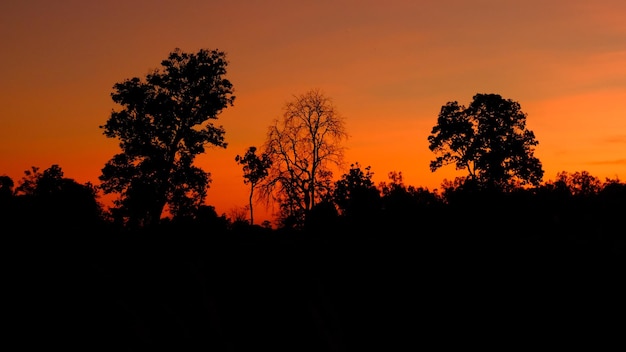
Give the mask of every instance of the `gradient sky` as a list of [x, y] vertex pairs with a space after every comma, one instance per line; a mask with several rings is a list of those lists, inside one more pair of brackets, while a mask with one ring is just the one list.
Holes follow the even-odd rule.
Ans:
[[[17, 182], [32, 165], [44, 169], [58, 163], [67, 178], [97, 184], [102, 167], [119, 149], [117, 140], [106, 138], [100, 129], [116, 106], [109, 97], [114, 84], [130, 77], [142, 77], [161, 63], [175, 47], [193, 53], [201, 48], [225, 51], [229, 62], [227, 78], [234, 84], [236, 101], [215, 120], [226, 129], [227, 149], [211, 148], [196, 163], [213, 176], [207, 200], [222, 215], [247, 204], [248, 186], [243, 184], [242, 169], [233, 159], [252, 145], [262, 146], [268, 125], [281, 114], [285, 101], [316, 87], [330, 97], [347, 122], [346, 161], [372, 167], [375, 182], [387, 181], [389, 171], [402, 172], [405, 184], [437, 189], [443, 180], [465, 175], [450, 165], [431, 174], [428, 162], [435, 157], [426, 142], [442, 105], [453, 100], [467, 106], [476, 93], [494, 93], [519, 102], [539, 143], [535, 153], [544, 166], [544, 181], [554, 179], [559, 171], [587, 171], [604, 181], [606, 177], [626, 181], [626, 0], [416, 1], [157, 1], [75, 1], [13, 0], [0, 4], [0, 175], [8, 175]], [[255, 219], [271, 218], [258, 204]]]

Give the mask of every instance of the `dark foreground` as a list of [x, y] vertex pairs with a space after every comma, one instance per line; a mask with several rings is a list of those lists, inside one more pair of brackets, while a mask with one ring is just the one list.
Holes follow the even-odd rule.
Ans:
[[478, 348], [483, 349], [590, 347], [597, 351], [605, 346], [623, 347], [624, 317], [624, 247], [621, 241], [552, 240], [544, 236], [512, 240], [468, 240], [458, 236], [419, 236], [410, 232], [372, 235], [293, 234], [258, 230], [245, 233], [215, 236], [198, 236], [180, 232], [166, 235], [100, 236], [63, 239], [28, 235], [5, 245], [5, 316], [8, 326], [4, 333], [16, 342], [19, 350], [52, 349], [90, 351], [259, 351], [404, 351], [422, 349]]

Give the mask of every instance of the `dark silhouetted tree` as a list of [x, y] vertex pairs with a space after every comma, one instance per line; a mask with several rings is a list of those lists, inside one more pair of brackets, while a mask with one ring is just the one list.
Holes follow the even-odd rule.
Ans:
[[9, 176], [3, 175], [1, 176], [0, 177], [0, 197], [12, 196], [13, 194], [14, 182]]
[[272, 199], [278, 202], [284, 224], [298, 226], [303, 224], [306, 216], [316, 203], [329, 197], [332, 185], [332, 165], [342, 166], [343, 160], [343, 152], [342, 141], [348, 138], [345, 128], [345, 122], [330, 99], [320, 91], [310, 90], [286, 103], [282, 119], [276, 119], [269, 128], [265, 145], [264, 152], [272, 161], [268, 176], [260, 186], [261, 197], [267, 200]]
[[217, 119], [222, 110], [234, 104], [233, 85], [225, 78], [227, 65], [226, 56], [223, 51], [202, 49], [195, 53], [186, 53], [177, 48], [161, 63], [162, 67], [146, 75], [145, 80], [135, 77], [115, 84], [111, 96], [114, 102], [122, 106], [121, 110], [112, 112], [108, 121], [101, 127], [107, 137], [119, 139], [122, 152], [114, 156], [105, 166], [100, 177], [102, 190], [106, 193], [116, 193], [120, 196], [115, 202], [116, 209], [115, 213], [124, 218], [124, 222], [140, 226], [158, 223], [166, 206], [174, 216], [182, 216], [192, 213], [204, 202], [211, 179], [210, 174], [195, 166], [193, 161], [197, 155], [205, 152], [206, 145], [226, 148], [223, 126], [215, 126], [210, 120]]
[[[626, 233], [626, 224], [623, 219], [623, 214], [626, 214], [626, 183], [620, 181], [618, 178], [612, 179], [607, 178], [602, 185], [602, 188], [598, 194], [604, 209], [604, 216], [610, 220], [605, 221], [605, 226], [610, 229], [616, 230], [614, 234], [621, 237], [620, 241], [624, 241], [623, 236], [618, 234]], [[616, 226], [611, 227], [610, 223], [614, 223]]]
[[526, 128], [526, 114], [522, 112], [519, 103], [495, 94], [476, 94], [468, 108], [454, 101], [442, 106], [437, 122], [428, 137], [429, 147], [438, 157], [429, 164], [432, 173], [444, 165], [455, 164], [457, 170], [465, 169], [468, 173], [468, 180], [474, 180], [481, 186], [494, 189], [505, 190], [529, 184], [535, 186], [539, 185], [543, 176], [542, 164], [534, 155], [534, 148], [538, 143], [533, 132]]
[[388, 175], [390, 182], [381, 182], [378, 187], [380, 189], [382, 206], [387, 220], [396, 224], [404, 224], [414, 226], [416, 217], [421, 216], [427, 216], [426, 212], [430, 210], [437, 209], [442, 202], [436, 193], [431, 192], [427, 189], [422, 187], [415, 187], [411, 185], [406, 185], [403, 180], [402, 172], [391, 171]]
[[13, 182], [13, 179], [3, 174], [0, 178], [0, 202], [3, 206], [4, 210], [4, 205], [8, 205], [10, 201], [13, 197], [13, 187], [15, 187], [15, 182]]
[[243, 171], [244, 183], [250, 185], [249, 202], [250, 220], [250, 224], [254, 225], [253, 208], [253, 200], [255, 187], [268, 175], [268, 170], [272, 162], [267, 153], [260, 156], [256, 154], [257, 147], [251, 145], [243, 156], [238, 155], [234, 158], [236, 162], [243, 166]]
[[77, 228], [98, 224], [103, 220], [102, 206], [98, 201], [97, 188], [90, 183], [81, 184], [70, 178], [65, 178], [62, 169], [56, 164], [41, 172], [39, 167], [34, 167], [24, 172], [24, 177], [19, 181], [14, 194], [19, 198], [20, 212], [21, 219], [32, 219], [33, 223], [48, 228], [55, 226], [62, 226], [66, 229]]
[[556, 189], [562, 189], [573, 196], [591, 196], [596, 195], [602, 190], [602, 182], [596, 177], [585, 171], [570, 173], [563, 171], [557, 174], [557, 178], [553, 184]]
[[602, 188], [600, 193], [611, 194], [615, 194], [620, 195], [622, 200], [624, 200], [624, 204], [626, 207], [626, 183], [622, 182], [617, 178], [613, 179], [607, 178], [602, 184]]
[[339, 209], [342, 216], [358, 222], [368, 219], [372, 220], [381, 207], [380, 198], [380, 193], [372, 179], [374, 173], [370, 171], [372, 166], [368, 166], [362, 169], [360, 163], [351, 164], [348, 173], [342, 175], [340, 179], [335, 182], [333, 193], [333, 199]]
[[305, 220], [304, 228], [318, 234], [333, 233], [337, 228], [339, 216], [336, 206], [330, 199], [324, 199], [314, 205], [309, 212]]
[[248, 206], [243, 207], [234, 207], [229, 210], [228, 215], [228, 219], [232, 226], [232, 228], [242, 227], [246, 227], [250, 224], [247, 219], [249, 212]]
[[217, 233], [221, 233], [225, 232], [229, 224], [228, 220], [224, 214], [218, 215], [216, 211], [214, 206], [206, 205], [201, 205], [196, 213], [195, 221], [203, 228], [207, 228]]
[[6, 225], [7, 223], [12, 217], [14, 194], [14, 183], [13, 179], [3, 174], [0, 178], [0, 225]]

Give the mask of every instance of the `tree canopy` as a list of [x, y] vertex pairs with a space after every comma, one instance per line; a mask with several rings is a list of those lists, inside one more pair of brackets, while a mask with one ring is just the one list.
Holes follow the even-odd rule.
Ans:
[[376, 211], [380, 206], [380, 193], [372, 179], [374, 174], [369, 166], [362, 169], [359, 162], [351, 164], [349, 171], [341, 176], [339, 180], [335, 181], [333, 193], [333, 198], [343, 216], [355, 217], [362, 221]]
[[234, 99], [232, 82], [225, 78], [227, 65], [226, 55], [223, 51], [202, 49], [194, 53], [184, 52], [177, 48], [161, 63], [161, 67], [146, 75], [144, 79], [134, 77], [115, 84], [111, 96], [114, 102], [121, 106], [121, 110], [113, 111], [105, 125], [101, 126], [106, 137], [119, 139], [121, 152], [117, 154], [104, 166], [100, 178], [102, 190], [106, 193], [117, 193], [120, 197], [115, 203], [115, 214], [125, 222], [141, 226], [158, 223], [166, 205], [174, 216], [188, 216], [203, 204], [211, 180], [210, 174], [193, 165], [197, 155], [205, 152], [205, 146], [209, 145], [226, 148], [223, 126], [217, 126], [209, 121], [216, 119], [222, 110], [233, 105]]
[[482, 186], [499, 189], [509, 189], [514, 186], [530, 184], [536, 186], [541, 182], [543, 175], [542, 163], [534, 155], [534, 148], [538, 143], [533, 132], [525, 127], [527, 115], [521, 110], [520, 104], [510, 99], [505, 99], [497, 94], [476, 94], [468, 108], [455, 101], [449, 102], [441, 108], [436, 124], [428, 137], [429, 147], [437, 156], [429, 165], [432, 172], [446, 165], [454, 164], [458, 170], [465, 169], [468, 173], [468, 180], [475, 182]]
[[[54, 164], [42, 171], [39, 167], [34, 166], [24, 172], [24, 176], [18, 182], [14, 192], [4, 195], [11, 197], [1, 200], [11, 206], [4, 210], [10, 215], [10, 221], [31, 230], [44, 231], [51, 231], [61, 228], [65, 230], [85, 230], [89, 226], [98, 224], [106, 218], [102, 206], [98, 201], [97, 188], [90, 183], [81, 184], [70, 178], [65, 177], [62, 169], [58, 164]], [[4, 178], [4, 182], [9, 186], [13, 185], [13, 181], [9, 178]]]

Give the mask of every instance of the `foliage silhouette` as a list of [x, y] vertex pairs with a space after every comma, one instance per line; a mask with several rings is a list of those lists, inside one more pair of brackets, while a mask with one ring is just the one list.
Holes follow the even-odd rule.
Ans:
[[119, 139], [122, 152], [114, 156], [102, 170], [100, 186], [105, 193], [116, 193], [120, 196], [115, 202], [116, 210], [114, 214], [132, 226], [146, 226], [158, 223], [166, 206], [174, 216], [190, 215], [204, 202], [211, 179], [210, 174], [193, 165], [196, 155], [204, 153], [206, 144], [225, 148], [227, 144], [224, 139], [225, 130], [220, 126], [215, 126], [210, 120], [217, 119], [222, 110], [234, 104], [233, 85], [225, 78], [227, 65], [226, 55], [223, 51], [202, 49], [195, 53], [184, 52], [177, 48], [161, 63], [162, 67], [146, 75], [145, 79], [134, 77], [115, 84], [111, 96], [114, 102], [122, 106], [121, 110], [112, 112], [106, 124], [101, 126], [106, 137]]
[[351, 220], [354, 224], [358, 224], [374, 218], [381, 207], [380, 200], [380, 192], [376, 187], [372, 179], [374, 175], [369, 165], [362, 170], [360, 163], [356, 162], [350, 166], [348, 173], [343, 174], [340, 179], [335, 182], [333, 192], [333, 198], [342, 216]]
[[591, 175], [586, 171], [570, 173], [563, 171], [557, 174], [556, 180], [552, 183], [550, 182], [546, 183], [546, 186], [552, 186], [558, 189], [561, 189], [573, 196], [589, 196], [597, 194], [602, 188], [602, 182], [597, 178]]
[[[612, 347], [623, 339], [622, 325], [626, 247], [626, 184], [617, 179], [601, 181], [587, 172], [558, 172], [556, 180], [538, 184], [541, 174], [538, 162], [524, 172], [504, 176], [492, 159], [459, 161], [474, 164], [475, 174], [443, 182], [441, 194], [403, 183], [402, 172], [389, 172], [389, 181], [374, 185], [369, 165], [363, 169], [357, 162], [334, 183], [325, 163], [315, 172], [308, 169], [315, 161], [313, 150], [340, 153], [339, 143], [345, 135], [339, 118], [336, 131], [341, 138], [321, 141], [334, 147], [304, 143], [294, 150], [284, 149], [286, 140], [271, 140], [266, 149], [281, 167], [267, 174], [285, 179], [272, 179], [282, 206], [309, 199], [295, 211], [282, 213], [284, 226], [275, 229], [250, 223], [218, 214], [213, 206], [179, 203], [174, 217], [145, 227], [125, 226], [127, 221], [148, 223], [153, 214], [143, 206], [123, 208], [137, 201], [138, 189], [126, 190], [131, 195], [108, 216], [97, 202], [97, 188], [65, 177], [58, 164], [43, 171], [33, 166], [16, 185], [9, 176], [0, 176], [0, 222], [7, 245], [7, 313], [11, 336], [37, 350], [36, 342], [85, 350], [199, 350], [244, 351], [267, 349], [275, 351], [342, 351], [415, 349], [437, 343], [453, 348], [490, 344], [500, 349], [507, 344], [579, 346], [587, 336], [593, 348]], [[244, 166], [244, 179], [252, 183], [263, 179], [269, 159], [255, 157], [253, 146], [235, 160]], [[295, 123], [292, 131], [277, 122], [269, 136], [299, 138], [298, 128], [312, 126]], [[318, 91], [302, 95], [323, 104], [328, 102]], [[213, 131], [218, 145], [225, 146], [220, 129]], [[152, 148], [148, 144], [128, 144], [129, 150]], [[192, 154], [185, 165], [190, 171]], [[44, 236], [28, 236], [34, 230]], [[475, 145], [474, 157], [482, 156]], [[173, 183], [189, 178], [170, 178]], [[459, 136], [450, 135], [459, 146]]]
[[34, 166], [24, 172], [24, 177], [19, 181], [11, 200], [10, 219], [19, 227], [32, 233], [48, 232], [62, 230], [67, 234], [96, 229], [105, 224], [106, 216], [101, 203], [98, 201], [97, 188], [90, 183], [81, 184], [70, 178], [65, 178], [61, 167], [55, 164], [41, 172], [39, 167]]
[[538, 143], [533, 132], [526, 128], [526, 114], [522, 112], [520, 104], [510, 99], [505, 99], [496, 94], [476, 94], [468, 107], [460, 105], [455, 101], [449, 102], [441, 108], [436, 124], [428, 137], [429, 147], [437, 156], [430, 164], [430, 168], [433, 172], [445, 165], [454, 164], [458, 170], [463, 169], [467, 170], [469, 179], [477, 181], [478, 185], [501, 189], [511, 189], [518, 181], [521, 185], [530, 184], [536, 187], [541, 182], [543, 175], [542, 163], [534, 156], [534, 148]]
[[[466, 181], [440, 195], [403, 183], [401, 172], [390, 172], [390, 182], [379, 184], [380, 199], [373, 192], [369, 169], [361, 170], [357, 162], [343, 178], [342, 186], [352, 190], [368, 190], [363, 202], [373, 201], [366, 211], [384, 215], [370, 217], [368, 227], [355, 228], [348, 219], [350, 212], [336, 212], [335, 205], [357, 196], [358, 192], [337, 192], [347, 197], [316, 203], [302, 229], [235, 226], [209, 206], [200, 207], [196, 217], [180, 217], [146, 228], [109, 227], [99, 233], [83, 227], [81, 240], [63, 241], [63, 235], [50, 236], [41, 249], [32, 238], [24, 238], [20, 247], [13, 245], [11, 261], [20, 271], [8, 283], [11, 306], [10, 319], [33, 317], [39, 325], [22, 323], [29, 331], [52, 341], [90, 350], [110, 350], [124, 346], [132, 350], [247, 350], [265, 348], [288, 351], [337, 351], [418, 348], [423, 343], [449, 341], [450, 333], [460, 337], [464, 346], [469, 342], [501, 344], [520, 340], [530, 344], [572, 341], [554, 331], [555, 327], [593, 337], [592, 329], [602, 328], [605, 341], [622, 336], [619, 324], [611, 323], [620, 316], [624, 290], [619, 285], [624, 274], [624, 224], [626, 185], [618, 180], [608, 180], [580, 197], [552, 185], [508, 191], [469, 188]], [[65, 182], [60, 168], [55, 166], [41, 173], [37, 167], [28, 172], [11, 197], [24, 200], [56, 193], [72, 199], [73, 192], [64, 192]], [[61, 230], [83, 216], [78, 208], [66, 209], [65, 220], [55, 225]], [[20, 209], [32, 216], [37, 204], [29, 202]], [[528, 326], [552, 333], [528, 336]], [[575, 178], [588, 172], [559, 175], [559, 180]], [[53, 198], [47, 209], [63, 204], [62, 198]], [[52, 319], [62, 314], [65, 323]]]
[[249, 201], [250, 219], [250, 224], [254, 226], [253, 207], [253, 200], [255, 187], [266, 177], [268, 176], [268, 170], [271, 166], [272, 162], [268, 155], [264, 154], [259, 157], [256, 153], [257, 148], [251, 145], [243, 156], [238, 155], [234, 158], [236, 162], [243, 166], [244, 182], [245, 183], [250, 185]]
[[0, 177], [0, 196], [4, 197], [13, 195], [14, 182], [9, 176], [3, 175], [1, 176]]

